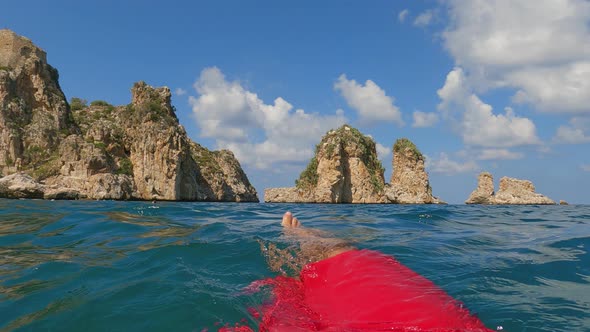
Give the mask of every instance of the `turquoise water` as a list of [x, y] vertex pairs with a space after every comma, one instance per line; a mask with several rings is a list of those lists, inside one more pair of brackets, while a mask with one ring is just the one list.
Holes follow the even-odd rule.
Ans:
[[462, 301], [491, 328], [502, 326], [504, 331], [590, 331], [590, 206], [519, 206], [505, 207], [472, 206], [328, 205], [179, 203], [7, 200], [0, 200], [0, 331], [199, 331], [228, 323], [244, 322], [257, 326], [247, 309], [257, 306], [264, 300], [260, 294], [248, 295], [242, 291], [252, 281], [275, 275], [268, 268], [257, 240], [270, 241], [280, 246], [287, 246], [278, 221], [284, 211], [291, 210], [307, 225], [323, 229], [355, 242], [358, 247], [375, 249], [397, 257], [400, 261], [433, 281], [454, 297]]

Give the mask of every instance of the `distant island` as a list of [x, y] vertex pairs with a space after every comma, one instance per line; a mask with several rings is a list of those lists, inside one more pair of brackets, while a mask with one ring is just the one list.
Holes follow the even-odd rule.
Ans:
[[[471, 194], [469, 198], [464, 203], [469, 204], [508, 205], [524, 205], [528, 204], [543, 205], [548, 205], [557, 204], [553, 200], [541, 194], [535, 192], [535, 187], [531, 181], [506, 177], [500, 178], [499, 191], [495, 193], [492, 174], [485, 172], [481, 172], [478, 178], [478, 186]], [[560, 205], [566, 205], [566, 202], [561, 200]]]
[[[344, 125], [338, 129], [327, 132], [316, 147], [314, 156], [295, 182], [295, 187], [277, 188], [266, 188], [265, 193], [265, 202], [286, 203], [363, 203], [386, 204], [445, 204], [445, 202], [434, 196], [425, 167], [425, 158], [413, 142], [406, 138], [397, 139], [393, 146], [392, 176], [389, 183], [384, 182], [384, 169], [377, 156], [376, 144], [370, 136], [362, 134], [359, 130], [348, 125]], [[509, 205], [538, 204], [556, 204], [553, 200], [535, 192], [535, 188], [531, 181], [503, 177], [500, 182], [500, 190], [495, 194], [492, 175], [484, 171], [480, 174], [478, 186], [465, 203], [470, 204]], [[568, 204], [562, 200], [559, 204]]]
[[29, 40], [9, 30], [0, 30], [0, 170], [3, 177], [0, 181], [0, 197], [10, 198], [81, 199], [214, 201], [259, 202], [257, 194], [231, 150], [211, 151], [190, 140], [177, 119], [168, 87], [154, 88], [143, 82], [133, 84], [131, 104], [116, 107], [104, 101], [94, 101], [89, 104], [76, 97], [69, 104], [60, 88], [58, 71], [47, 63], [46, 53]]
[[296, 181], [296, 186], [287, 188], [270, 188], [265, 190], [265, 202], [325, 203], [432, 204], [440, 204], [444, 202], [433, 196], [424, 162], [424, 157], [415, 145], [409, 139], [403, 138], [396, 141], [393, 147], [393, 173], [389, 183], [385, 183], [384, 176], [384, 169], [377, 156], [376, 145], [373, 139], [347, 124], [335, 130], [330, 130], [316, 147], [315, 154], [304, 171]]

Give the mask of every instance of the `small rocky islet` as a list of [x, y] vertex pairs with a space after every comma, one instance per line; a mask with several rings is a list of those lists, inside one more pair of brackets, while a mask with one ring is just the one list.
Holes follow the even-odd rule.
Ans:
[[348, 125], [344, 125], [338, 129], [329, 131], [316, 147], [315, 155], [297, 180], [295, 187], [279, 188], [270, 188], [265, 190], [265, 202], [298, 203], [348, 203], [437, 204], [445, 203], [433, 196], [427, 173], [424, 166], [425, 158], [413, 143], [406, 138], [398, 139], [393, 146], [393, 173], [389, 183], [385, 183], [384, 176], [384, 169], [377, 156], [376, 145], [373, 139]]
[[[464, 203], [469, 204], [506, 205], [552, 205], [557, 203], [546, 196], [535, 192], [535, 187], [531, 181], [505, 177], [501, 177], [497, 194], [494, 189], [493, 176], [489, 172], [481, 172], [478, 178], [478, 186]], [[560, 205], [566, 205], [566, 201], [561, 201]]]
[[[425, 165], [425, 158], [413, 142], [406, 138], [399, 138], [393, 145], [392, 175], [389, 183], [384, 182], [384, 169], [377, 156], [376, 144], [371, 137], [348, 125], [344, 125], [338, 129], [329, 131], [316, 147], [315, 155], [295, 182], [297, 186], [282, 188], [269, 188], [265, 190], [265, 201], [276, 203], [365, 203], [388, 204], [445, 204], [445, 202], [433, 195]], [[535, 192], [535, 188], [531, 181], [504, 177], [500, 181], [500, 190], [494, 194], [493, 178], [489, 172], [480, 173], [478, 186], [465, 203], [495, 205], [556, 204], [553, 200]]]
[[[136, 82], [131, 89], [131, 104], [116, 107], [104, 101], [95, 101], [87, 105], [85, 101], [74, 97], [69, 104], [60, 86], [58, 70], [47, 63], [46, 53], [30, 40], [4, 28], [0, 33], [0, 173], [0, 198], [86, 199], [200, 201], [258, 202], [257, 193], [232, 152], [228, 150], [211, 151], [190, 139], [178, 120], [171, 102], [171, 92], [167, 87], [155, 88], [143, 82]], [[433, 195], [425, 167], [425, 158], [410, 140], [403, 138], [396, 141], [393, 147], [392, 176], [388, 184], [384, 178], [384, 169], [377, 156], [375, 141], [347, 124], [338, 129], [329, 131], [317, 146], [314, 156], [293, 187], [265, 189], [265, 202], [326, 203], [438, 204], [445, 203]], [[501, 178], [499, 191], [495, 195], [491, 173], [480, 174], [478, 187], [467, 200], [466, 204], [556, 204], [551, 199], [536, 193], [531, 181]]]

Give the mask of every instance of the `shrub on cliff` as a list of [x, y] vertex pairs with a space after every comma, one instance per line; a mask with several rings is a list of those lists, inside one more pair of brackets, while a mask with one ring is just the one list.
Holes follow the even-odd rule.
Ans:
[[[318, 162], [316, 156], [314, 156], [309, 163], [304, 171], [301, 173], [299, 178], [295, 182], [297, 188], [305, 190], [310, 189], [316, 186], [319, 178], [317, 171]], [[317, 152], [317, 147], [316, 150]]]
[[393, 147], [393, 149], [394, 154], [396, 153], [400, 153], [407, 150], [408, 149], [413, 152], [417, 159], [423, 159], [423, 155], [422, 154], [413, 142], [406, 138], [401, 138], [397, 140], [396, 141]]
[[75, 111], [83, 109], [87, 107], [87, 101], [83, 99], [76, 97], [72, 97], [70, 100], [70, 107], [72, 111]]
[[358, 149], [355, 155], [360, 158], [364, 165], [365, 165], [370, 176], [370, 181], [373, 186], [375, 192], [379, 192], [383, 190], [383, 178], [384, 168], [377, 156], [375, 144], [372, 138], [363, 134], [359, 130], [344, 124], [340, 129], [330, 131], [323, 136], [321, 142], [316, 146], [315, 153], [306, 168], [300, 175], [299, 179], [296, 180], [296, 187], [300, 189], [312, 189], [317, 185], [319, 178], [317, 171], [319, 157], [331, 159], [338, 153], [343, 153], [347, 146], [352, 146]]
[[116, 172], [117, 174], [121, 174], [133, 176], [133, 165], [130, 159], [126, 157], [125, 158], [121, 158], [119, 161], [119, 166]]
[[105, 101], [101, 100], [95, 100], [90, 103], [91, 106], [112, 106], [111, 104]]

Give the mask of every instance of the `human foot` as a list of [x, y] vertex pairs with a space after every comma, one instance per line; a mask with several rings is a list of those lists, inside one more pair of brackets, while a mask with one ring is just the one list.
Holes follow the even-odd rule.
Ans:
[[331, 257], [343, 252], [354, 249], [348, 242], [338, 238], [334, 238], [329, 234], [320, 230], [307, 228], [302, 226], [300, 221], [290, 212], [286, 212], [283, 216], [281, 224], [285, 230], [285, 235], [290, 236], [294, 236], [299, 243], [300, 243], [301, 253], [310, 257], [309, 262], [311, 262]]
[[281, 225], [286, 228], [297, 228], [301, 226], [301, 224], [297, 218], [293, 217], [292, 213], [288, 211], [283, 216], [282, 220]]

